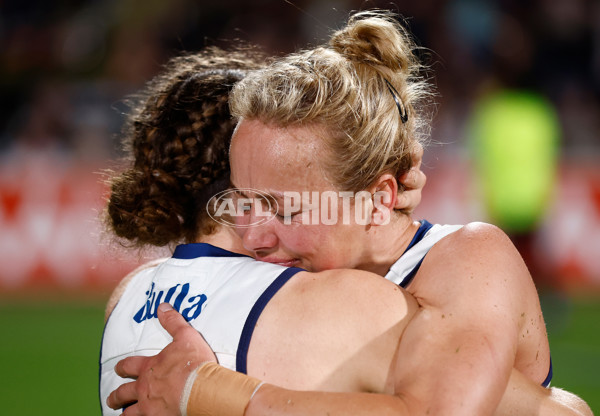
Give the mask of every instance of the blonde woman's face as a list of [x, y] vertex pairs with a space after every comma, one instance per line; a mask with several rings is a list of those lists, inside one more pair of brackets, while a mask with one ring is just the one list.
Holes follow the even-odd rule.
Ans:
[[269, 126], [257, 121], [241, 121], [233, 137], [230, 155], [233, 186], [238, 189], [236, 207], [244, 207], [236, 216], [237, 230], [245, 246], [258, 260], [317, 271], [335, 268], [356, 268], [363, 256], [366, 225], [360, 220], [368, 210], [368, 202], [362, 203], [346, 194], [340, 195], [337, 189], [326, 180], [320, 162], [325, 152], [322, 145], [320, 129], [305, 127], [281, 129]]

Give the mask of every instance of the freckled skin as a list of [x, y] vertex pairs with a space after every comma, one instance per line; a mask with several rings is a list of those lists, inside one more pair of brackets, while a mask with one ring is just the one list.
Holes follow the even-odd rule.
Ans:
[[[246, 248], [254, 253], [257, 259], [265, 261], [290, 262], [294, 265], [312, 271], [319, 271], [337, 268], [355, 268], [385, 274], [390, 265], [400, 256], [412, 237], [405, 232], [386, 232], [390, 237], [383, 237], [392, 244], [375, 244], [374, 239], [380, 239], [381, 227], [366, 226], [355, 222], [354, 204], [350, 203], [349, 224], [339, 221], [333, 225], [302, 225], [295, 220], [288, 226], [277, 220], [270, 221], [262, 227], [251, 227], [238, 230]], [[230, 155], [232, 170], [231, 181], [236, 188], [253, 188], [267, 193], [340, 191], [327, 180], [319, 157], [326, 153], [319, 138], [324, 133], [314, 128], [294, 128], [280, 129], [265, 125], [257, 121], [242, 121], [233, 136]], [[403, 217], [398, 225], [399, 230], [410, 229], [414, 232], [419, 227], [409, 217]], [[343, 205], [339, 202], [337, 219], [343, 218]]]
[[[497, 380], [507, 380], [512, 368], [518, 369], [528, 378], [538, 384], [545, 380], [549, 367], [549, 347], [542, 319], [535, 331], [526, 325], [525, 316], [542, 316], [537, 292], [525, 265], [505, 234], [489, 224], [474, 223], [464, 227], [441, 240], [430, 250], [417, 274], [407, 289], [422, 306], [402, 336], [412, 347], [398, 353], [399, 386], [410, 386], [411, 395], [429, 403], [432, 413], [439, 413], [451, 403], [466, 411], [455, 399], [468, 397], [474, 414], [483, 414], [501, 398], [504, 386]], [[284, 224], [278, 220], [238, 231], [246, 249], [254, 253], [259, 260], [297, 266], [313, 271], [341, 268], [361, 269], [384, 275], [404, 251], [419, 226], [408, 215], [394, 215], [389, 224], [363, 227], [357, 223], [325, 225]], [[326, 152], [319, 148], [318, 133], [305, 127], [282, 130], [254, 121], [241, 121], [232, 140], [231, 153], [232, 181], [235, 186], [259, 189], [264, 192], [305, 191], [330, 191], [335, 189], [325, 178], [320, 160]], [[439, 380], [471, 380], [477, 390], [460, 383], [443, 383]]]

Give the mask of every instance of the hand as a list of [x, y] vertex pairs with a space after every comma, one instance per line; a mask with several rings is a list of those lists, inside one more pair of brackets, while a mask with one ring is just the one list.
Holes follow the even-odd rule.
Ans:
[[426, 175], [420, 170], [423, 154], [423, 148], [421, 144], [415, 141], [412, 152], [412, 166], [410, 170], [397, 179], [404, 188], [404, 191], [398, 193], [394, 208], [403, 210], [410, 213], [418, 206], [421, 200], [422, 190], [426, 183]]
[[202, 363], [208, 361], [217, 361], [215, 355], [199, 332], [186, 322], [184, 318], [167, 303], [163, 303], [158, 308], [158, 318], [161, 324], [173, 338], [172, 342], [163, 349], [158, 355], [150, 357], [135, 356], [126, 358], [117, 363], [115, 370], [118, 375], [125, 378], [133, 378], [137, 380], [122, 385], [110, 394], [107, 400], [108, 406], [116, 410], [133, 403], [123, 411], [123, 415], [180, 415], [180, 400], [184, 386], [189, 375], [194, 370]]

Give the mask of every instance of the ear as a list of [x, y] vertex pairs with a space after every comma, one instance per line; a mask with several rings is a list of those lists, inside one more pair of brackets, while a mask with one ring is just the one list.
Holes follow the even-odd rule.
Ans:
[[387, 173], [380, 176], [367, 190], [373, 195], [373, 209], [371, 215], [371, 223], [375, 225], [384, 225], [388, 223], [391, 217], [393, 211], [397, 203], [398, 193], [398, 183], [396, 179], [392, 174]]

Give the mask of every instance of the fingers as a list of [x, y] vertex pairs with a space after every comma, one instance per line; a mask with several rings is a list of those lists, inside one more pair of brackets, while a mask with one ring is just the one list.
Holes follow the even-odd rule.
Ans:
[[[199, 362], [206, 361], [217, 361], [216, 356], [202, 335], [187, 322], [180, 313], [173, 309], [171, 305], [167, 303], [162, 303], [158, 308], [158, 318], [163, 328], [173, 337], [173, 341], [166, 349], [158, 355], [164, 355], [167, 349], [177, 348], [180, 356], [187, 353], [189, 357], [200, 359]], [[186, 345], [185, 349], [178, 345], [182, 341], [181, 345]], [[197, 362], [193, 359], [187, 362], [191, 363]]]
[[402, 175], [399, 180], [404, 187], [404, 191], [398, 192], [394, 208], [404, 210], [411, 213], [419, 204], [421, 202], [422, 192], [427, 180], [426, 175], [416, 166], [409, 170], [406, 174]]
[[410, 170], [400, 177], [400, 183], [408, 190], [420, 190], [425, 186], [427, 178], [424, 172], [421, 171], [419, 167], [415, 166]]
[[167, 303], [163, 303], [159, 305], [157, 314], [160, 322], [164, 329], [174, 338], [175, 338], [177, 332], [182, 329], [186, 329], [190, 327], [187, 321], [183, 317], [183, 316], [173, 309], [171, 305]]
[[114, 370], [120, 377], [127, 378], [137, 378], [140, 374], [146, 362], [153, 357], [136, 356], [132, 356], [119, 361], [115, 366]]
[[111, 408], [117, 410], [137, 401], [138, 396], [135, 387], [135, 382], [129, 382], [120, 386], [109, 395], [106, 401], [107, 405]]
[[411, 144], [411, 157], [412, 167], [408, 171], [398, 178], [399, 181], [405, 190], [416, 190], [421, 189], [425, 186], [426, 180], [425, 174], [421, 171], [421, 167], [424, 149], [421, 143], [417, 141], [413, 141]]
[[411, 213], [419, 204], [421, 200], [421, 190], [412, 190], [410, 191], [406, 191], [398, 195], [396, 202], [395, 208], [404, 210], [406, 212]]
[[141, 412], [139, 404], [136, 403], [131, 405], [124, 409], [124, 410], [121, 414], [121, 416], [135, 416], [145, 414]]
[[421, 164], [423, 155], [424, 153], [424, 149], [421, 143], [417, 141], [413, 141], [412, 146], [411, 153], [412, 165], [418, 169], [420, 169]]

